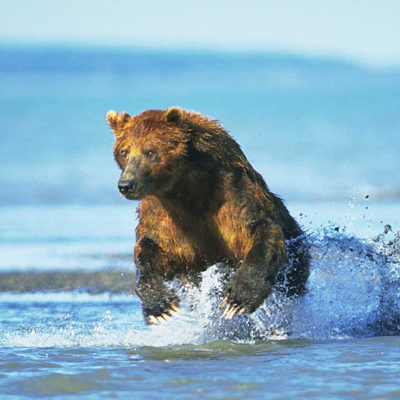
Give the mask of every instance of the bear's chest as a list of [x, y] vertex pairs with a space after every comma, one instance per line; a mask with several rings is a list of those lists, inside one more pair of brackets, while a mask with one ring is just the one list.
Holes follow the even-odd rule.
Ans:
[[157, 200], [150, 202], [142, 202], [140, 212], [139, 236], [150, 234], [162, 249], [176, 256], [179, 261], [185, 265], [189, 264], [204, 268], [217, 262], [227, 260], [242, 261], [251, 245], [251, 236], [247, 228], [246, 212], [237, 207], [236, 203], [226, 203], [221, 206], [218, 211], [213, 213], [201, 212], [191, 209], [172, 208], [166, 209]]

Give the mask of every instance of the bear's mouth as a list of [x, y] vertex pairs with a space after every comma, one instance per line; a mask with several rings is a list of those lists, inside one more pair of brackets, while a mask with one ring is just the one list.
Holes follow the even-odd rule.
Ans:
[[120, 190], [121, 195], [127, 199], [130, 200], [140, 200], [145, 196], [142, 192], [138, 190], [126, 191], [123, 192]]
[[132, 193], [121, 193], [123, 197], [124, 197], [129, 200], [140, 200], [144, 197], [143, 195], [139, 195], [135, 192], [130, 192]]

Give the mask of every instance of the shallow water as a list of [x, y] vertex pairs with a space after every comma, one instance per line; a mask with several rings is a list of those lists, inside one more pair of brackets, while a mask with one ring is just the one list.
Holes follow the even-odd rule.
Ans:
[[[159, 326], [147, 327], [143, 322], [139, 299], [128, 292], [127, 285], [113, 292], [106, 284], [96, 294], [83, 283], [89, 271], [107, 271], [112, 266], [124, 274], [133, 273], [132, 253], [134, 228], [132, 207], [78, 206], [0, 208], [0, 218], [19, 227], [26, 221], [41, 220], [41, 224], [30, 224], [26, 231], [3, 226], [2, 235], [9, 238], [0, 242], [0, 254], [6, 254], [0, 273], [10, 274], [14, 265], [20, 265], [18, 272], [27, 276], [40, 272], [44, 280], [32, 281], [32, 288], [0, 293], [0, 392], [8, 398], [26, 399], [38, 396], [93, 399], [102, 398], [211, 398], [270, 398], [274, 399], [311, 398], [343, 399], [352, 398], [398, 398], [400, 391], [398, 381], [400, 370], [400, 264], [397, 228], [400, 207], [394, 203], [365, 205], [365, 202], [338, 205], [293, 203], [288, 206], [307, 229], [313, 257], [312, 269], [307, 293], [303, 298], [287, 299], [276, 290], [256, 313], [226, 321], [221, 319], [220, 304], [224, 285], [219, 278], [225, 272], [223, 264], [214, 266], [204, 273], [200, 288], [185, 286], [181, 289], [182, 311], [173, 319]], [[47, 279], [54, 271], [74, 273], [76, 279], [82, 278], [83, 285], [47, 288]], [[24, 258], [23, 250], [37, 243], [39, 247], [33, 271], [19, 261]], [[53, 248], [52, 222], [58, 214], [57, 268], [49, 269]], [[80, 226], [80, 215], [92, 218], [97, 224]], [[88, 269], [84, 263], [100, 250], [97, 262]], [[393, 229], [384, 229], [387, 221], [392, 221]], [[338, 215], [342, 221], [331, 221], [332, 215]], [[125, 239], [115, 247], [123, 231]], [[75, 246], [81, 240], [86, 246]]]
[[289, 399], [294, 398], [327, 398], [332, 399], [345, 398], [398, 398], [399, 393], [397, 364], [400, 360], [399, 337], [382, 337], [375, 339], [357, 339], [325, 342], [293, 341], [284, 341], [255, 344], [236, 344], [221, 341], [195, 346], [128, 348], [124, 347], [46, 348], [33, 351], [31, 347], [14, 349], [2, 348], [0, 352], [0, 371], [3, 395], [25, 398], [40, 396], [71, 398], [79, 394], [79, 398], [97, 399], [104, 398], [125, 398], [130, 395], [139, 398], [236, 398], [240, 399], [255, 398]]
[[[399, 337], [349, 338], [320, 340], [271, 338], [255, 342], [249, 341], [216, 340], [199, 344], [172, 344], [185, 334], [179, 326], [166, 331], [166, 327], [143, 328], [136, 298], [87, 298], [78, 296], [73, 298], [41, 295], [36, 298], [2, 298], [1, 312], [13, 326], [12, 335], [1, 338], [0, 359], [1, 393], [27, 399], [38, 395], [72, 397], [77, 394], [82, 398], [125, 398], [129, 395], [139, 398], [266, 398], [291, 398], [295, 397], [326, 398], [394, 398], [399, 395], [398, 380], [400, 354]], [[2, 331], [8, 327], [3, 324]]]

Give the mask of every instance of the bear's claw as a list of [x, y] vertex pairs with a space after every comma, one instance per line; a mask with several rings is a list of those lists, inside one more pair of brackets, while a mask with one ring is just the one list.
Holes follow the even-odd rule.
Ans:
[[174, 304], [171, 305], [171, 310], [175, 312], [179, 312], [180, 310], [180, 308]]
[[158, 325], [156, 324], [158, 324], [158, 320], [152, 315], [151, 314], [148, 318], [149, 325], [150, 324]]
[[241, 315], [246, 311], [244, 306], [240, 306], [230, 301], [225, 297], [221, 305], [221, 309], [225, 308], [222, 314], [222, 318], [224, 318], [228, 320], [232, 319], [235, 315], [237, 312], [239, 316], [240, 315]]
[[147, 322], [151, 325], [158, 325], [166, 321], [168, 321], [180, 311], [179, 307], [174, 304], [170, 306], [170, 309], [158, 316], [150, 315], [147, 318]]

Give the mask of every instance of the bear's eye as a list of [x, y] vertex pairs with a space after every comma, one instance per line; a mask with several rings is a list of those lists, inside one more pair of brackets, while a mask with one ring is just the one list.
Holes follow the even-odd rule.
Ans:
[[143, 153], [144, 154], [146, 158], [150, 159], [154, 158], [156, 154], [155, 150], [149, 149], [148, 150], [144, 150]]

